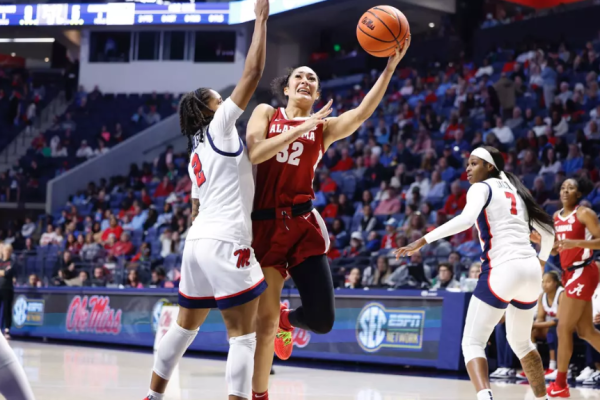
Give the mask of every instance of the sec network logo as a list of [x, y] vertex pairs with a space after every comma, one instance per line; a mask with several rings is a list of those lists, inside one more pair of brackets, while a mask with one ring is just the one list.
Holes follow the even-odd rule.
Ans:
[[382, 348], [413, 349], [417, 350], [422, 348], [423, 340], [423, 332], [425, 317], [425, 310], [386, 309], [383, 305], [376, 303], [369, 303], [363, 309], [359, 315], [356, 328], [357, 339], [358, 343], [363, 350], [367, 352], [373, 353], [378, 351]]
[[43, 325], [44, 301], [42, 300], [29, 300], [23, 295], [19, 295], [16, 300], [13, 306], [13, 322], [16, 328], [21, 328], [26, 325]]

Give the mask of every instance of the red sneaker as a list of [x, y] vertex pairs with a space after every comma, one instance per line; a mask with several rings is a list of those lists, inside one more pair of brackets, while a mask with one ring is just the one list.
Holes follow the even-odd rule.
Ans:
[[275, 353], [279, 359], [284, 360], [289, 359], [292, 353], [293, 347], [293, 337], [292, 335], [294, 327], [289, 328], [281, 326], [281, 317], [284, 312], [289, 312], [289, 311], [284, 304], [280, 304], [280, 322], [278, 331], [275, 338], [274, 345]]
[[559, 387], [556, 383], [557, 382], [551, 382], [547, 389], [547, 393], [549, 397], [554, 398], [558, 397], [563, 398], [569, 398], [570, 394], [569, 387], [567, 386], [563, 388]]
[[516, 375], [516, 378], [519, 379], [523, 380], [527, 380], [527, 378], [525, 373], [524, 371]]

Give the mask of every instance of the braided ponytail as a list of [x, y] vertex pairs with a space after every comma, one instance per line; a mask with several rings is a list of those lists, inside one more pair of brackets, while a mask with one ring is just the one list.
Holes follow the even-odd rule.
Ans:
[[212, 120], [214, 112], [207, 106], [212, 97], [211, 89], [205, 88], [201, 88], [186, 94], [182, 97], [179, 106], [179, 111], [180, 127], [182, 134], [188, 139], [188, 154], [191, 154], [194, 145], [193, 140], [197, 134], [201, 143], [204, 139], [204, 132]]

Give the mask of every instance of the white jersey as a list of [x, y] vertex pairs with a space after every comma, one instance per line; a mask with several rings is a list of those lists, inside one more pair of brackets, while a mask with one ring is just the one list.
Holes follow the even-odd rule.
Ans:
[[483, 267], [493, 267], [514, 259], [536, 257], [536, 252], [530, 242], [530, 231], [527, 212], [523, 201], [512, 184], [506, 181], [495, 178], [491, 178], [481, 183], [474, 184], [470, 190], [477, 189], [487, 193], [487, 201], [479, 215], [476, 223], [483, 252], [481, 256]]
[[542, 305], [546, 315], [546, 321], [553, 321], [557, 320], [556, 316], [557, 316], [558, 307], [560, 294], [564, 291], [564, 288], [558, 287], [553, 300], [552, 304], [548, 304], [547, 293], [543, 293], [542, 298]]
[[198, 134], [194, 140], [194, 148], [191, 155], [188, 170], [192, 183], [192, 198], [199, 199], [200, 206], [199, 213], [188, 232], [186, 240], [205, 239], [213, 239], [250, 246], [252, 238], [251, 214], [254, 195], [254, 182], [251, 164], [248, 157], [247, 151], [238, 135], [235, 125], [243, 111], [228, 97], [219, 107], [204, 134], [204, 140], [200, 142]]
[[[482, 272], [511, 260], [535, 257], [536, 253], [530, 242], [530, 235], [529, 220], [524, 202], [510, 182], [495, 178], [490, 178], [485, 181], [473, 184], [467, 194], [467, 203], [462, 213], [445, 224], [424, 236], [427, 243], [462, 232], [475, 224], [478, 230], [482, 251]], [[545, 261], [549, 256], [554, 240], [554, 234], [533, 221], [533, 226], [542, 236], [539, 258]]]

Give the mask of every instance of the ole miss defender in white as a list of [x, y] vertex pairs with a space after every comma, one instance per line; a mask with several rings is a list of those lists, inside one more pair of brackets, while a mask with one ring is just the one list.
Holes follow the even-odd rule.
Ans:
[[255, 322], [259, 295], [268, 287], [251, 245], [252, 237], [251, 215], [254, 186], [251, 162], [234, 125], [252, 97], [264, 70], [266, 49], [266, 23], [269, 13], [269, 0], [257, 0], [255, 7], [256, 19], [254, 32], [242, 77], [229, 98], [223, 101], [218, 93], [205, 87], [189, 93], [182, 98], [179, 108], [181, 131], [188, 139], [190, 154], [189, 174], [192, 181], [192, 212], [193, 222], [186, 239], [182, 262], [181, 281], [179, 289], [179, 313], [177, 321], [169, 330], [161, 341], [156, 354], [148, 400], [161, 400], [173, 371], [185, 351], [194, 339], [211, 308], [218, 307], [221, 311], [227, 329], [230, 346], [226, 370], [229, 400], [250, 399], [256, 340]]
[[[541, 290], [542, 268], [550, 254], [554, 241], [551, 217], [537, 204], [518, 178], [504, 170], [504, 159], [497, 149], [486, 146], [475, 149], [470, 156], [467, 169], [468, 179], [472, 185], [467, 194], [467, 203], [461, 214], [420, 239], [397, 251], [397, 257], [411, 255], [428, 243], [459, 233], [476, 225], [482, 248], [482, 270], [468, 310], [462, 342], [463, 354], [469, 375], [477, 391], [477, 400], [493, 400], [490, 388], [488, 367], [485, 350], [488, 339], [502, 317], [506, 313], [507, 338], [511, 347], [520, 360], [526, 375], [537, 399], [546, 399], [545, 374], [540, 356], [530, 339], [536, 304]], [[530, 235], [533, 228], [541, 235], [541, 248], [538, 257], [530, 243]]]

